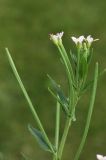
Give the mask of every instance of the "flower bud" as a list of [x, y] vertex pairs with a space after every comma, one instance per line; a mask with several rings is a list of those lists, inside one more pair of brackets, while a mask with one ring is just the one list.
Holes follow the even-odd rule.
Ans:
[[52, 40], [54, 44], [59, 45], [61, 45], [62, 41], [62, 37], [64, 33], [65, 32], [62, 32], [58, 33], [56, 35], [52, 34], [50, 34], [50, 40]]

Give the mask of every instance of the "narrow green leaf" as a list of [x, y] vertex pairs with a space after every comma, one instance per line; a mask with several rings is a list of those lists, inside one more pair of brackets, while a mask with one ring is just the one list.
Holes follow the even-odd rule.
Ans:
[[51, 88], [49, 88], [50, 93], [57, 99], [62, 106], [63, 107], [63, 111], [64, 109], [67, 114], [68, 110], [68, 105], [69, 105], [68, 101], [60, 87], [52, 78], [48, 75], [49, 78], [51, 83]]
[[23, 93], [28, 103], [30, 109], [33, 115], [35, 120], [36, 120], [37, 123], [45, 138], [52, 151], [53, 154], [55, 154], [55, 152], [53, 148], [52, 149], [52, 145], [49, 139], [48, 138], [48, 137], [45, 131], [39, 118], [35, 109], [29, 96], [26, 90], [20, 77], [15, 65], [13, 60], [9, 52], [8, 48], [5, 48], [8, 59], [11, 67], [16, 78]]
[[52, 152], [52, 151], [46, 141], [42, 133], [42, 132], [37, 129], [34, 128], [30, 125], [28, 125], [28, 128], [30, 132], [36, 139], [41, 148], [46, 151]]
[[48, 89], [51, 94], [61, 105], [63, 111], [67, 116], [69, 114], [69, 110], [67, 106], [63, 105], [61, 101], [57, 95], [55, 95], [55, 94], [49, 87]]
[[53, 91], [55, 92], [60, 99], [63, 105], [69, 106], [68, 105], [68, 101], [60, 87], [49, 75], [48, 76], [50, 80]]

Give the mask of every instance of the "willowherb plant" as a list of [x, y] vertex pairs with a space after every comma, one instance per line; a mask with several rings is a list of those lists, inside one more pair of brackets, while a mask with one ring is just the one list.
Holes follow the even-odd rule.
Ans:
[[[93, 42], [98, 40], [99, 39], [94, 39], [89, 35], [86, 39], [83, 35], [78, 38], [74, 37], [71, 37], [72, 41], [75, 43], [76, 47], [76, 52], [74, 55], [71, 51], [70, 54], [71, 60], [68, 55], [62, 41], [63, 32], [59, 33], [55, 34], [57, 35], [51, 34], [50, 35], [50, 39], [56, 46], [59, 51], [60, 56], [63, 64], [65, 68], [68, 80], [68, 97], [66, 97], [60, 86], [48, 75], [48, 77], [51, 83], [52, 84], [48, 87], [50, 92], [56, 100], [57, 101], [56, 112], [55, 134], [54, 139], [54, 144], [52, 144], [48, 137], [47, 133], [46, 133], [37, 113], [35, 107], [34, 107], [28, 94], [18, 73], [14, 63], [8, 49], [6, 47], [6, 52], [12, 69], [15, 76], [29, 105], [29, 107], [38, 125], [38, 129], [35, 128], [28, 124], [28, 128], [32, 135], [34, 136], [41, 147], [43, 149], [50, 152], [53, 156], [53, 160], [60, 160], [62, 159], [62, 155], [67, 136], [72, 123], [76, 121], [75, 111], [76, 113], [76, 107], [79, 101], [82, 96], [87, 90], [90, 87], [92, 87], [91, 95], [89, 103], [88, 113], [84, 131], [81, 142], [75, 155], [74, 160], [78, 160], [80, 156], [82, 150], [87, 136], [90, 124], [96, 94], [97, 84], [98, 78], [103, 74], [105, 70], [100, 73], [98, 73], [98, 62], [96, 62], [95, 66], [94, 75], [93, 79], [87, 83], [87, 79], [88, 71], [92, 56], [93, 52], [92, 45]], [[63, 132], [63, 134], [61, 140], [59, 136], [60, 116], [60, 110], [62, 109], [65, 115], [66, 119], [65, 126]], [[97, 156], [98, 159], [101, 160], [103, 159], [103, 157]]]

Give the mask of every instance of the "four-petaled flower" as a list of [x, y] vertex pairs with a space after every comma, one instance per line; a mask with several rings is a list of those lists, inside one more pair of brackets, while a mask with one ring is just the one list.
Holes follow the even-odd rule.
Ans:
[[62, 37], [64, 33], [65, 32], [61, 32], [59, 33], [55, 34], [57, 35], [51, 34], [50, 35], [50, 40], [52, 40], [56, 45], [60, 45], [62, 42]]
[[89, 37], [88, 35], [86, 39], [88, 43], [92, 43], [94, 40], [91, 36], [90, 34]]
[[[90, 35], [89, 34], [86, 38], [82, 35], [83, 36], [80, 36], [77, 38], [73, 36], [71, 38], [73, 41], [77, 46], [79, 48], [89, 49], [92, 43], [95, 41], [99, 40], [100, 39], [95, 39]], [[50, 34], [50, 40], [52, 40], [54, 44], [58, 45], [56, 46], [62, 45], [62, 37], [64, 33], [63, 30], [62, 32], [55, 34]]]
[[83, 45], [83, 44], [89, 47], [91, 46], [92, 42], [99, 40], [100, 39], [95, 39], [92, 37], [91, 36], [92, 35], [87, 36], [87, 38], [86, 38], [83, 36], [77, 37], [79, 38], [73, 37], [71, 37], [71, 38], [78, 47], [80, 46], [81, 48]]
[[73, 41], [74, 41], [76, 45], [78, 44], [82, 44], [82, 43], [85, 39], [85, 37], [83, 36], [81, 36], [77, 38], [75, 37], [71, 37]]
[[89, 46], [91, 46], [92, 42], [99, 40], [100, 39], [95, 39], [91, 37], [91, 35], [89, 35], [88, 37], [87, 35], [86, 41], [87, 41]]
[[98, 160], [106, 160], [106, 156], [101, 155], [97, 154], [96, 156]]

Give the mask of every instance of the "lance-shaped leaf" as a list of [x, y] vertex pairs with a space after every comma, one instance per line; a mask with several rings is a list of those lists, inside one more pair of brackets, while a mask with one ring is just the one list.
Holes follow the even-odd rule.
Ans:
[[28, 125], [28, 128], [30, 132], [36, 139], [41, 148], [45, 150], [46, 151], [52, 152], [44, 137], [42, 133], [42, 132], [35, 128], [34, 128], [30, 125]]
[[52, 78], [48, 75], [49, 78], [51, 83], [51, 87], [49, 89], [50, 93], [57, 99], [62, 106], [63, 112], [64, 110], [67, 115], [69, 111], [68, 109], [68, 105], [69, 105], [68, 101], [60, 87]]

